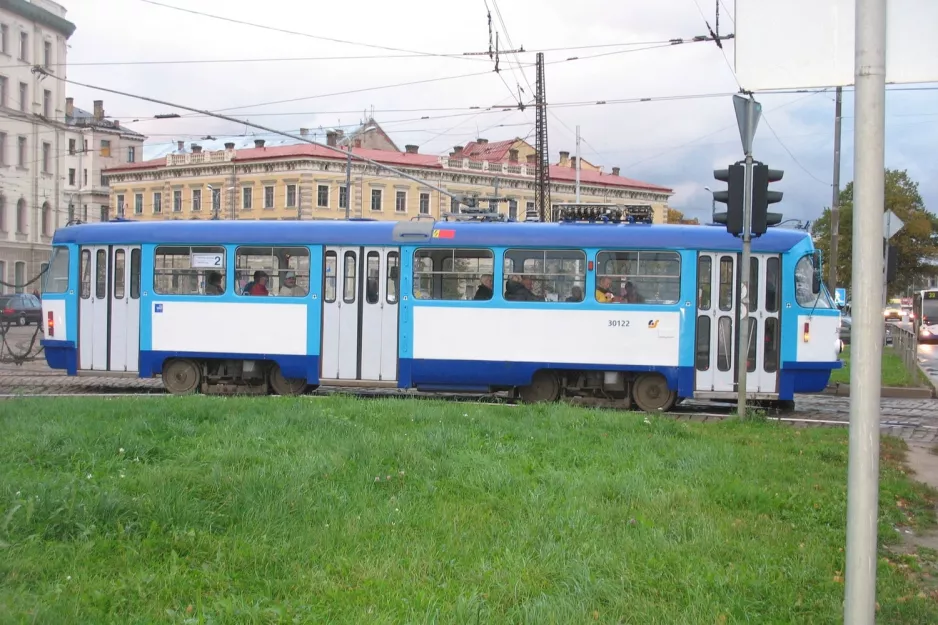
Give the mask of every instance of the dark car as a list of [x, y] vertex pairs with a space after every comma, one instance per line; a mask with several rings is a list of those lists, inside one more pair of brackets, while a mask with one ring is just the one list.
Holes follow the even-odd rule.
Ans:
[[41, 302], [35, 295], [23, 293], [10, 295], [0, 295], [0, 322], [7, 323], [14, 323], [18, 325], [23, 326], [33, 323], [40, 324], [42, 316]]

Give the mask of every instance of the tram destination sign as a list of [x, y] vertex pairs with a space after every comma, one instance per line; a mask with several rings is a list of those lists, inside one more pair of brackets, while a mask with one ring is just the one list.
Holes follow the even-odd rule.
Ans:
[[224, 266], [224, 253], [203, 253], [192, 253], [190, 256], [190, 267], [196, 269], [219, 268]]

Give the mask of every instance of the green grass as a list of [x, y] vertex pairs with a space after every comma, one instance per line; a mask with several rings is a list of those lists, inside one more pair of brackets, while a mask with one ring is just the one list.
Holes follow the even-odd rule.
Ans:
[[[920, 386], [918, 376], [911, 375], [900, 357], [893, 348], [884, 345], [882, 357], [882, 387], [911, 387]], [[844, 350], [840, 357], [844, 364], [843, 368], [833, 371], [831, 376], [830, 383], [850, 384], [850, 346], [845, 346]]]
[[[692, 424], [632, 414], [558, 406], [507, 407], [406, 400], [172, 397], [127, 399], [25, 399], [0, 403], [0, 622], [71, 623], [682, 623], [834, 623], [842, 620], [847, 442], [846, 430], [798, 429], [765, 421]], [[924, 527], [935, 523], [933, 493], [910, 479], [898, 466], [902, 443], [884, 448], [879, 533], [884, 542], [898, 541], [897, 525]], [[885, 550], [879, 564], [878, 623], [938, 623], [938, 602]]]

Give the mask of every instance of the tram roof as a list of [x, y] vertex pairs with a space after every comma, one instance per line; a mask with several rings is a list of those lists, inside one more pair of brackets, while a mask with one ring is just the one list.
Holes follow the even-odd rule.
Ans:
[[[219, 245], [228, 244], [279, 245], [412, 245], [450, 247], [545, 247], [568, 248], [625, 247], [665, 249], [741, 250], [741, 240], [728, 234], [723, 226], [568, 223], [522, 223], [412, 222], [352, 220], [267, 221], [229, 220], [120, 221], [69, 226], [56, 230], [53, 244], [103, 245], [134, 244]], [[786, 252], [810, 236], [804, 231], [772, 228], [763, 236], [753, 239], [753, 252]], [[424, 228], [425, 236], [416, 235], [413, 230]], [[397, 236], [406, 229], [408, 236]]]

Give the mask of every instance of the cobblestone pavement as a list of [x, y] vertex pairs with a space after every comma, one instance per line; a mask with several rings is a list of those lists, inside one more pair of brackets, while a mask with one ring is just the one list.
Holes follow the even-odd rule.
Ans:
[[[48, 368], [41, 355], [38, 359], [19, 365], [0, 362], [0, 397], [7, 398], [17, 396], [78, 395], [161, 394], [165, 392], [159, 379], [92, 377], [70, 377], [61, 372]], [[899, 399], [883, 398], [880, 405], [882, 433], [902, 438], [910, 442], [924, 444], [938, 443], [938, 399]], [[802, 426], [846, 427], [849, 423], [849, 398], [829, 395], [801, 395], [796, 397], [796, 410], [778, 417], [784, 422]], [[733, 409], [729, 405], [687, 400], [681, 407], [684, 412], [675, 416], [680, 420], [713, 421], [725, 419]], [[25, 350], [35, 328], [11, 328], [8, 342], [14, 350]]]

